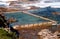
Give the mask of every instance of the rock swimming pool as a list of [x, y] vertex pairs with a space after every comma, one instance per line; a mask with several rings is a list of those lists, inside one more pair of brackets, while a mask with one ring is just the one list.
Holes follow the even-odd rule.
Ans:
[[43, 22], [48, 22], [48, 20], [46, 20], [36, 17], [30, 15], [20, 12], [15, 12], [11, 13], [8, 13], [4, 14], [6, 17], [8, 19], [12, 17], [16, 19], [18, 21], [14, 23], [11, 23], [11, 25], [18, 25], [16, 24], [20, 25], [31, 24]]

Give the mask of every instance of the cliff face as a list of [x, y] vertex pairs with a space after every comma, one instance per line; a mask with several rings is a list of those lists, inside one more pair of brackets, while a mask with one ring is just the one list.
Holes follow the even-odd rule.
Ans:
[[2, 12], [9, 12], [18, 11], [18, 9], [14, 9], [8, 8], [0, 7], [0, 10], [2, 10]]
[[0, 11], [5, 12], [6, 12], [7, 9], [6, 8], [0, 7]]
[[0, 14], [0, 27], [8, 27], [8, 25], [7, 20], [6, 20], [4, 15], [2, 14]]

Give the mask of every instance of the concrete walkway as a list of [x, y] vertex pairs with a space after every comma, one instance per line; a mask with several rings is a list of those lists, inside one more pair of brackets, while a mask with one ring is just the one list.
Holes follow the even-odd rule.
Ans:
[[47, 20], [54, 22], [57, 22], [55, 21], [50, 19], [40, 16], [33, 14], [27, 11], [23, 11], [23, 13], [28, 14], [33, 16], [38, 17], [42, 19]]

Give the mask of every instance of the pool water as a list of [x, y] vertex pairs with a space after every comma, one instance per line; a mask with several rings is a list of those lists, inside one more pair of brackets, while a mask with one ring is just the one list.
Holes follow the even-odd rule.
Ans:
[[42, 22], [47, 22], [49, 20], [46, 20], [39, 18], [26, 14], [25, 14], [21, 12], [15, 12], [13, 13], [8, 13], [4, 14], [6, 17], [8, 19], [12, 17], [16, 19], [17, 21], [17, 22], [10, 24], [13, 25], [17, 24], [21, 25], [28, 24], [32, 24]]
[[[47, 18], [57, 21], [58, 24], [60, 24], [60, 12], [60, 8], [56, 8], [46, 7], [48, 8], [43, 8], [31, 11], [29, 11], [30, 13], [41, 16]], [[59, 14], [55, 14], [52, 12], [56, 12], [59, 13]]]

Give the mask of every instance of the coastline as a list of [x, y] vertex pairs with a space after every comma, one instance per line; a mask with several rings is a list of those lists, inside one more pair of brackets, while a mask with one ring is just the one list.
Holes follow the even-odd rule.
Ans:
[[[56, 23], [56, 21], [46, 18], [44, 18], [44, 17], [32, 14], [27, 11], [14, 11], [12, 12], [3, 12], [5, 13], [9, 13], [20, 12], [31, 15], [32, 16], [33, 16], [43, 19], [48, 20], [53, 23], [50, 25], [52, 25]], [[13, 26], [13, 28], [19, 27], [19, 25], [17, 26]], [[31, 26], [30, 24], [25, 27], [30, 26], [32, 27], [34, 25]], [[25, 28], [24, 26], [26, 25], [21, 26]], [[38, 25], [41, 23], [37, 24]], [[43, 23], [43, 22], [42, 21], [42, 23]], [[45, 21], [45, 23], [46, 23], [46, 22]], [[48, 24], [49, 24], [49, 23], [48, 22]]]
[[50, 19], [40, 16], [32, 14], [27, 11], [14, 11], [12, 12], [3, 12], [6, 13], [10, 13], [21, 12], [32, 16], [40, 18], [47, 20], [50, 20], [48, 21], [52, 22], [56, 23], [56, 21]]
[[[31, 29], [32, 28], [33, 29], [38, 27], [43, 28], [51, 27], [51, 26], [56, 23], [51, 22], [43, 22], [41, 23], [32, 24], [20, 25], [14, 25], [13, 28], [17, 30], [23, 29], [28, 28], [26, 29]], [[44, 27], [44, 25], [45, 25], [45, 26]]]
[[13, 11], [11, 12], [2, 12], [5, 13], [12, 13], [19, 12], [23, 12], [21, 11]]
[[41, 18], [45, 20], [49, 20], [49, 21], [57, 23], [55, 22], [57, 21], [49, 19], [44, 17], [33, 14], [27, 11], [14, 11], [12, 12], [2, 12], [5, 13], [10, 13], [21, 12], [25, 14], [26, 14], [36, 17]]
[[28, 14], [32, 16], [37, 17], [42, 19], [51, 21], [52, 22], [57, 22], [55, 20], [51, 20], [51, 19], [40, 16], [33, 14], [27, 11], [22, 11], [26, 14]]

